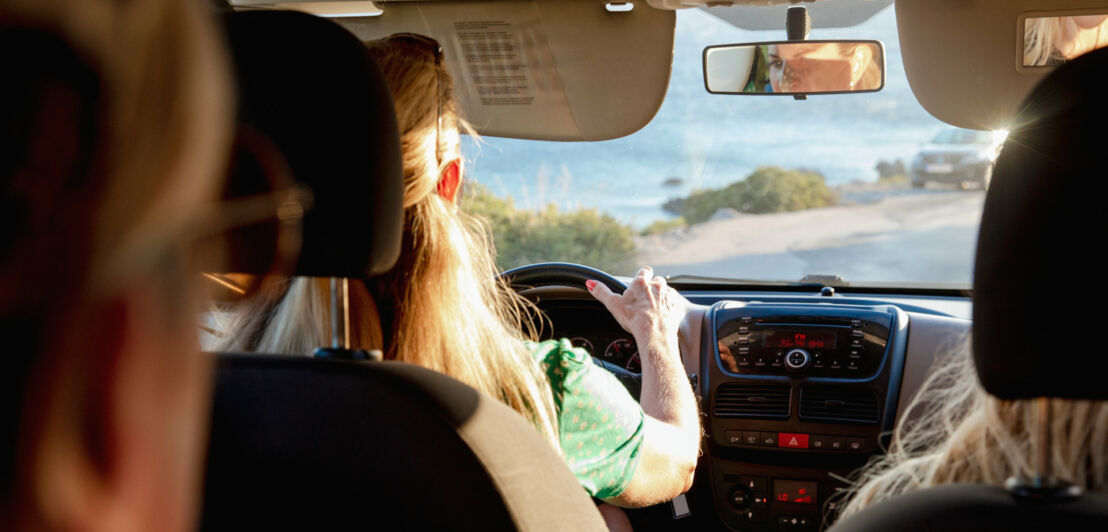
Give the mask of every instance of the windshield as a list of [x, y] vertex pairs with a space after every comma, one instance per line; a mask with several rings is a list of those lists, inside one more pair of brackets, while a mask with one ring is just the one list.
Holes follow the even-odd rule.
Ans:
[[897, 36], [894, 7], [890, 6], [854, 28], [812, 29], [810, 39], [877, 39], [886, 45], [887, 76], [885, 88], [877, 93], [811, 96], [803, 102], [789, 97], [746, 97], [709, 94], [704, 90], [701, 53], [707, 45], [782, 39], [785, 30], [747, 32], [700, 9], [678, 10], [672, 78], [661, 110], [645, 128], [627, 137], [603, 142], [549, 142], [486, 137], [464, 140], [468, 184], [461, 208], [489, 219], [493, 229], [502, 269], [542, 261], [578, 262], [621, 275], [631, 275], [640, 265], [649, 264], [662, 274], [794, 282], [811, 275], [836, 275], [856, 286], [869, 284], [969, 286], [983, 193], [966, 183], [988, 183], [983, 165], [919, 159], [921, 148], [938, 135], [980, 135], [952, 129], [927, 113], [913, 96], [905, 76]]
[[992, 136], [991, 132], [970, 130], [952, 129], [943, 131], [936, 136], [932, 142], [936, 144], [989, 144], [992, 140]]

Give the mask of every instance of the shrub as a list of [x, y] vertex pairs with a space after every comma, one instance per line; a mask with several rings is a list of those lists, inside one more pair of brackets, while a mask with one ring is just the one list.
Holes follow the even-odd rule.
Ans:
[[766, 213], [794, 211], [833, 205], [836, 200], [834, 193], [826, 184], [823, 176], [819, 172], [804, 170], [787, 170], [776, 167], [759, 167], [745, 179], [731, 184], [721, 189], [708, 189], [695, 191], [686, 198], [670, 200], [663, 208], [681, 215], [690, 223], [700, 223], [706, 221], [719, 209], [729, 207], [743, 213]]
[[900, 175], [905, 175], [907, 172], [906, 168], [902, 160], [898, 159], [893, 161], [887, 161], [881, 160], [876, 163], [875, 170], [878, 172], [879, 180], [885, 180]]
[[497, 263], [502, 270], [537, 262], [552, 261], [580, 263], [615, 273], [623, 273], [629, 270], [636, 251], [631, 228], [594, 209], [580, 209], [562, 213], [552, 204], [539, 211], [518, 210], [511, 199], [496, 198], [487, 188], [475, 183], [467, 183], [462, 191], [461, 209], [470, 214], [484, 218], [491, 226], [497, 253]]
[[668, 220], [656, 220], [639, 233], [643, 236], [650, 236], [665, 233], [677, 229], [683, 228], [688, 225], [684, 218], [678, 217], [679, 218]]

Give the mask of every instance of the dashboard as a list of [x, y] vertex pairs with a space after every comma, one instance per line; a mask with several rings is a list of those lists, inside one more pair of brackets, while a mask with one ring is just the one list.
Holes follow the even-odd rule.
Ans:
[[[636, 530], [817, 531], [833, 523], [852, 473], [885, 448], [889, 434], [937, 358], [969, 333], [970, 302], [967, 297], [866, 294], [810, 294], [763, 292], [686, 290], [676, 286], [703, 313], [681, 336], [683, 362], [700, 400], [705, 435], [694, 485], [685, 500], [628, 512]], [[641, 371], [634, 342], [599, 303], [577, 288], [545, 286], [520, 292], [534, 301], [552, 321], [548, 337], [565, 337], [588, 350], [594, 357], [635, 372]]]

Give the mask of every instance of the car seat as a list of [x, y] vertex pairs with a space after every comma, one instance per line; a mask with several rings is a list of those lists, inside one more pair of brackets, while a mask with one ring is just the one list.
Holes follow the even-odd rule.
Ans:
[[[601, 530], [605, 526], [595, 506], [558, 454], [523, 417], [500, 402], [444, 375], [399, 362], [356, 362], [304, 357], [218, 353], [201, 530], [363, 530], [382, 529], [533, 530]], [[239, 78], [241, 123], [271, 140], [283, 154], [296, 182], [311, 189], [314, 200], [303, 222], [302, 250], [291, 271], [296, 275], [361, 278], [388, 270], [397, 259], [402, 229], [400, 146], [393, 104], [386, 84], [360, 40], [333, 22], [298, 12], [253, 11], [228, 14], [226, 27]], [[273, 246], [246, 244], [236, 271], [263, 273]], [[257, 183], [256, 166], [244, 165], [230, 179]]]
[[[1108, 392], [1101, 369], [1103, 355], [1097, 334], [1103, 315], [1093, 287], [1101, 275], [1104, 260], [1095, 258], [1108, 224], [1108, 211], [1100, 204], [1108, 191], [1103, 158], [1103, 127], [1108, 121], [1108, 103], [1101, 89], [1108, 84], [1108, 49], [1089, 53], [1057, 68], [1034, 88], [1021, 107], [996, 164], [992, 186], [987, 194], [979, 234], [974, 276], [973, 347], [978, 377], [987, 392], [1000, 399], [1045, 401], [1045, 397], [1106, 401]], [[1011, 479], [1006, 487], [965, 484], [938, 486], [899, 496], [868, 508], [832, 527], [835, 532], [891, 530], [995, 531], [1034, 530], [1108, 530], [1108, 494], [1083, 492], [1085, 487], [1053, 483], [1043, 459], [1036, 479]]]

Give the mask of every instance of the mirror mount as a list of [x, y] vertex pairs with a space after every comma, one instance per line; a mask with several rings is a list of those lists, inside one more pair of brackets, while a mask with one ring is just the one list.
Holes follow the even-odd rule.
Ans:
[[[786, 27], [787, 39], [791, 41], [798, 41], [807, 40], [811, 26], [811, 19], [805, 7], [801, 6], [790, 6], [786, 12]], [[794, 100], [806, 100], [806, 94], [793, 94]]]

